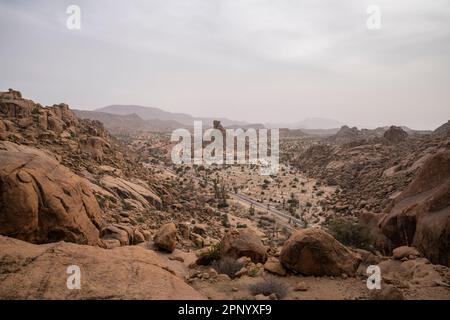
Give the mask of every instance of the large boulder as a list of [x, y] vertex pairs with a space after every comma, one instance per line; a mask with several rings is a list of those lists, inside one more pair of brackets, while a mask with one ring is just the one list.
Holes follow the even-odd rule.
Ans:
[[392, 242], [394, 247], [403, 246], [413, 246], [432, 262], [436, 264], [450, 265], [450, 151], [444, 151], [436, 154], [426, 161], [415, 178], [405, 190], [394, 200], [389, 213], [384, 216], [380, 222], [381, 230]]
[[286, 275], [286, 271], [285, 269], [278, 259], [274, 257], [270, 257], [266, 262], [263, 267], [264, 267], [264, 269], [274, 274], [281, 275], [279, 276], [284, 276]]
[[101, 230], [101, 236], [102, 240], [107, 248], [121, 246], [138, 244], [146, 241], [145, 237], [143, 233], [139, 228], [121, 224], [112, 224], [107, 226]]
[[[175, 299], [179, 300], [204, 299], [202, 295], [172, 273], [166, 264], [159, 258], [155, 252], [139, 246], [128, 246], [108, 250], [97, 247], [80, 245], [62, 242], [42, 245], [35, 245], [11, 238], [0, 236], [0, 299], [90, 299]], [[81, 288], [69, 290], [66, 285], [69, 275], [66, 269], [72, 265], [78, 266], [80, 271]]]
[[256, 263], [265, 263], [267, 259], [267, 248], [263, 244], [261, 240], [255, 233], [250, 230], [246, 229], [240, 230], [232, 230], [226, 233], [221, 242], [220, 247], [220, 252], [221, 256], [230, 256], [234, 258], [238, 258], [244, 256], [250, 257], [252, 261]]
[[76, 175], [49, 155], [40, 150], [7, 142], [0, 142], [0, 234], [35, 243], [41, 243], [54, 242], [63, 240], [82, 244], [99, 245], [99, 230], [103, 224], [102, 217], [102, 212], [86, 180]]
[[101, 230], [101, 234], [102, 240], [106, 241], [113, 240], [117, 240], [121, 246], [129, 245], [130, 243], [130, 235], [127, 229], [122, 227], [122, 229], [120, 225], [109, 225], [107, 226]]
[[171, 252], [175, 249], [177, 242], [177, 230], [176, 225], [172, 222], [162, 225], [155, 235], [153, 241], [154, 239], [154, 244], [159, 248]]
[[293, 271], [306, 275], [322, 276], [326, 275], [335, 276], [343, 274], [354, 275], [361, 261], [360, 256], [343, 245], [330, 235], [321, 229], [311, 228], [295, 231], [285, 243], [280, 254], [280, 262], [287, 268]]
[[396, 259], [400, 260], [404, 258], [415, 257], [421, 256], [420, 255], [420, 254], [415, 248], [406, 246], [400, 246], [402, 247], [395, 248], [393, 251], [393, 258]]

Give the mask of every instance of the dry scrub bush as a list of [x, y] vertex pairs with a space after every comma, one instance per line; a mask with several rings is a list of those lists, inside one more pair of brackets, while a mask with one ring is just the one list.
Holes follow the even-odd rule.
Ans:
[[274, 277], [267, 277], [269, 278], [262, 279], [257, 282], [253, 284], [249, 287], [250, 291], [253, 295], [263, 294], [263, 295], [267, 296], [271, 294], [276, 294], [277, 298], [281, 299], [285, 297], [287, 293], [287, 286], [283, 282], [278, 279]]

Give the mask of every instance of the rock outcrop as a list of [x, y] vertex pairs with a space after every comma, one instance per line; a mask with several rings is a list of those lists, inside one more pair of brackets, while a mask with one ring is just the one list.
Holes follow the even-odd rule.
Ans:
[[351, 128], [345, 125], [340, 128], [340, 129], [336, 134], [326, 139], [328, 140], [328, 141], [340, 144], [348, 143], [362, 139], [363, 139], [363, 136], [360, 130], [359, 130], [355, 127]]
[[23, 99], [20, 92], [10, 89], [9, 92], [0, 92], [0, 113], [1, 117], [8, 120], [12, 124], [9, 129], [9, 133], [2, 138], [7, 138], [13, 135], [13, 139], [25, 142], [34, 141], [37, 139], [43, 139], [54, 138], [64, 133], [70, 136], [75, 133], [75, 127], [80, 123], [67, 104], [60, 104], [45, 108], [37, 104], [30, 100]]
[[41, 243], [54, 242], [63, 240], [83, 244], [97, 245], [99, 241], [99, 229], [102, 225], [102, 212], [86, 180], [76, 175], [49, 155], [40, 150], [7, 142], [0, 142], [0, 234], [20, 239], [34, 243]]
[[450, 120], [448, 120], [448, 121], [436, 129], [435, 129], [433, 133], [437, 135], [446, 135], [450, 134]]
[[[170, 272], [165, 264], [157, 256], [155, 252], [139, 246], [128, 246], [108, 250], [96, 247], [72, 244], [63, 242], [41, 245], [35, 245], [11, 238], [0, 236], [0, 299], [93, 299], [97, 300], [106, 299], [205, 299], [202, 295]], [[66, 285], [69, 275], [66, 268], [73, 265], [78, 266], [80, 271], [80, 290], [75, 289], [69, 290]]]
[[384, 134], [383, 136], [386, 141], [391, 144], [396, 144], [403, 141], [408, 137], [408, 133], [401, 128], [402, 127], [395, 126], [391, 126]]
[[327, 275], [332, 276], [337, 276], [343, 274], [354, 275], [361, 261], [361, 257], [343, 245], [330, 235], [321, 229], [310, 228], [295, 231], [285, 243], [280, 254], [280, 262], [289, 270], [306, 275], [323, 276]]
[[382, 288], [386, 282], [401, 287], [410, 287], [414, 286], [431, 287], [444, 284], [445, 285], [449, 281], [450, 273], [448, 272], [448, 268], [440, 265], [433, 265], [425, 258], [416, 258], [403, 261], [393, 259], [384, 261], [378, 264], [382, 277]]
[[407, 188], [394, 200], [392, 208], [388, 214], [384, 216], [380, 224], [383, 232], [392, 242], [395, 247], [406, 245], [415, 247], [426, 257], [434, 263], [450, 266], [450, 151], [444, 151], [436, 154], [425, 163], [416, 177]]
[[238, 258], [244, 256], [249, 257], [255, 263], [265, 263], [267, 259], [267, 248], [263, 244], [260, 238], [256, 234], [249, 230], [244, 229], [242, 230], [232, 230], [225, 234], [220, 244], [220, 253], [222, 257], [229, 256], [234, 258]]
[[144, 207], [158, 207], [158, 208], [162, 206], [162, 201], [160, 197], [155, 194], [143, 181], [136, 181], [140, 183], [140, 184], [125, 180], [125, 179], [108, 175], [106, 175], [100, 180], [100, 184], [105, 188], [110, 191], [116, 194], [123, 199], [131, 199], [137, 201]]

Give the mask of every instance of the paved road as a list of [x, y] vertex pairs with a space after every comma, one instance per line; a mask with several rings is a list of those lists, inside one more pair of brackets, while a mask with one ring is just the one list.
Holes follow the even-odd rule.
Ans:
[[290, 219], [298, 224], [302, 224], [303, 222], [299, 219], [293, 217], [288, 213], [279, 210], [271, 206], [268, 207], [268, 206], [261, 203], [247, 196], [239, 194], [233, 193], [229, 193], [230, 198], [231, 197], [247, 203], [248, 204], [253, 204], [254, 208], [258, 208], [268, 212], [269, 213], [288, 220]]

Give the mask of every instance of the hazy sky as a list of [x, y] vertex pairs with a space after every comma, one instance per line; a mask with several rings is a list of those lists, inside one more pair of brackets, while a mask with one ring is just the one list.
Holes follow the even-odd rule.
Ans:
[[[24, 96], [48, 105], [64, 101], [76, 108], [92, 109], [111, 104], [135, 104], [160, 107], [169, 111], [184, 112], [199, 116], [221, 116], [254, 122], [293, 122], [311, 117], [333, 118], [351, 125], [366, 126], [402, 124], [417, 128], [434, 128], [450, 119], [450, 0], [326, 0], [170, 0], [116, 1], [110, 0], [80, 1], [0, 0], [0, 92], [11, 87], [22, 91]], [[67, 8], [71, 3], [81, 7], [81, 30], [70, 30], [66, 28]], [[367, 8], [372, 3], [381, 8], [381, 30], [367, 30]]]

